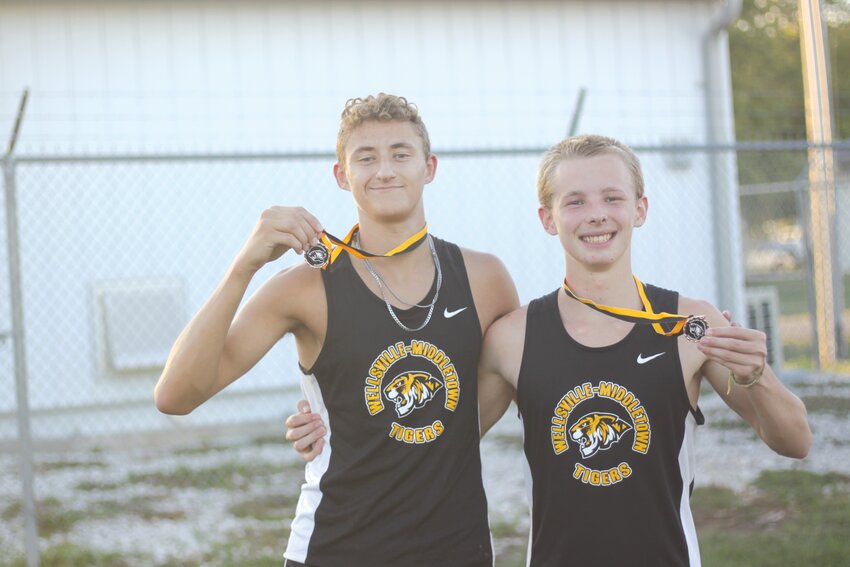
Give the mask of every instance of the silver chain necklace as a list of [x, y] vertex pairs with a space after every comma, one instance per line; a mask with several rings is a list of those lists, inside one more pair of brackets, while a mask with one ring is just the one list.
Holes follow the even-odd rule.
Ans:
[[[437, 278], [435, 294], [432, 300], [429, 304], [421, 305], [417, 303], [409, 303], [402, 299], [392, 290], [366, 258], [363, 259], [367, 269], [378, 285], [383, 299], [391, 317], [398, 326], [404, 330], [410, 332], [414, 332], [422, 330], [429, 322], [432, 316], [439, 294], [442, 282], [442, 272], [440, 263], [430, 234], [428, 237], [428, 243], [435, 266]], [[411, 328], [402, 323], [396, 314], [385, 292], [385, 288], [397, 300], [408, 307], [427, 308], [428, 312], [424, 321], [419, 327]], [[356, 243], [355, 246], [359, 245], [359, 235], [355, 235]]]

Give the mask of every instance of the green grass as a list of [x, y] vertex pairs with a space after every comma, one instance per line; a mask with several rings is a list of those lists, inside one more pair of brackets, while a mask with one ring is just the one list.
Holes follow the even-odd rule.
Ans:
[[528, 540], [527, 533], [520, 543], [503, 547], [496, 553], [496, 567], [525, 567], [527, 563], [527, 542]]
[[[131, 562], [131, 557], [117, 553], [108, 553], [100, 552], [78, 546], [71, 543], [64, 542], [51, 546], [41, 553], [41, 567], [126, 567], [139, 564], [138, 556]], [[0, 567], [25, 567], [27, 564], [23, 557], [14, 558], [8, 563], [0, 556]]]
[[[87, 518], [88, 512], [80, 510], [66, 509], [60, 500], [54, 497], [48, 497], [40, 500], [36, 503], [37, 517], [37, 526], [40, 537], [47, 538], [57, 534], [67, 533], [73, 528], [75, 524]], [[5, 521], [10, 521], [22, 517], [22, 502], [16, 501], [4, 508], [0, 516]]]
[[[692, 506], [699, 535], [703, 564], [707, 567], [753, 567], [850, 566], [850, 476], [836, 473], [819, 474], [799, 470], [763, 472], [742, 494], [717, 486], [697, 487], [693, 495]], [[158, 511], [156, 498], [137, 496], [126, 501], [100, 500], [89, 503], [84, 511], [68, 510], [55, 497], [39, 501], [39, 529], [42, 538], [51, 537], [53, 544], [43, 552], [41, 566], [47, 567], [124, 567], [135, 565], [198, 567], [214, 565], [224, 567], [280, 567], [282, 553], [288, 534], [285, 518], [291, 517], [295, 496], [276, 495], [265, 498], [250, 498], [234, 504], [229, 511], [233, 516], [256, 519], [259, 523], [243, 528], [209, 535], [216, 542], [200, 556], [171, 558], [157, 564], [148, 557], [97, 551], [61, 540], [77, 521], [87, 518], [106, 518], [122, 514], [133, 514], [144, 520], [181, 517], [179, 512]], [[218, 486], [225, 484], [238, 488], [277, 469], [270, 464], [256, 463], [250, 466], [226, 463], [218, 467], [186, 473], [140, 475], [139, 482], [175, 482], [169, 486], [193, 486], [197, 483]], [[504, 520], [491, 525], [498, 553], [497, 566], [502, 567], [519, 567], [525, 564], [527, 533], [519, 527], [524, 522]], [[819, 411], [847, 411], [843, 404], [836, 410], [828, 396], [810, 396], [808, 402]], [[0, 554], [0, 567], [24, 567], [25, 561], [2, 550]], [[0, 511], [2, 521], [13, 521], [20, 516], [20, 504], [12, 504]], [[245, 480], [236, 482], [234, 475]]]
[[184, 511], [178, 510], [159, 509], [155, 506], [156, 502], [169, 498], [163, 495], [158, 497], [144, 496], [135, 496], [127, 500], [101, 500], [88, 504], [86, 508], [87, 518], [101, 519], [127, 515], [135, 516], [147, 521], [166, 520], [179, 520], [184, 519], [186, 515]]
[[[233, 450], [237, 445], [205, 440], [196, 445], [178, 448], [173, 451], [174, 455], [187, 456], [216, 453]], [[272, 445], [279, 446], [283, 448], [288, 447], [288, 443], [285, 439], [285, 430], [281, 424], [281, 431], [278, 433], [271, 433], [267, 435], [262, 435], [256, 436], [248, 442], [248, 446], [261, 447], [259, 446]]]
[[[283, 562], [282, 555], [288, 536], [288, 529], [283, 528], [280, 523], [274, 523], [274, 527], [264, 528], [250, 528], [243, 530], [237, 530], [220, 535], [220, 541], [213, 546], [204, 556], [202, 561], [196, 564], [200, 567], [214, 565], [218, 567], [281, 567]], [[183, 567], [196, 565], [182, 560], [178, 563]]]
[[707, 566], [739, 567], [808, 566], [838, 567], [850, 564], [850, 477], [836, 473], [818, 474], [805, 471], [766, 471], [761, 474], [744, 497], [724, 488], [712, 487], [698, 488], [694, 491], [692, 506], [699, 535], [703, 564]]
[[492, 522], [490, 526], [496, 549], [496, 565], [499, 567], [524, 567], [526, 564], [526, 559], [528, 539], [528, 534], [527, 529], [522, 529], [518, 526], [526, 524], [518, 521], [513, 522], [502, 520], [496, 522]]
[[258, 447], [268, 445], [288, 447], [289, 443], [285, 439], [285, 431], [281, 424], [281, 432], [265, 435], [256, 436], [251, 440], [250, 445]]
[[84, 480], [75, 485], [75, 489], [82, 491], [102, 491], [115, 490], [120, 488], [125, 485], [122, 483], [111, 481], [98, 481]]
[[[50, 497], [39, 500], [36, 505], [38, 530], [40, 538], [50, 538], [58, 534], [67, 534], [81, 521], [106, 519], [124, 515], [134, 515], [146, 521], [166, 520], [179, 520], [185, 518], [185, 513], [181, 510], [160, 510], [155, 507], [156, 498], [144, 496], [135, 496], [127, 500], [100, 500], [88, 503], [84, 509], [66, 508], [58, 498]], [[0, 513], [0, 518], [4, 521], [14, 521], [22, 517], [22, 507], [20, 501], [7, 505]], [[163, 496], [159, 500], [167, 498]]]
[[[784, 367], [790, 369], [817, 370], [816, 355], [811, 343], [783, 343], [783, 349]], [[850, 360], [839, 360], [818, 370], [820, 371], [846, 375], [850, 375]]]
[[[850, 476], [834, 473], [821, 474], [792, 471], [764, 471], [742, 495], [725, 487], [709, 486], [695, 489], [692, 499], [692, 508], [699, 536], [702, 563], [707, 567], [850, 567]], [[491, 527], [497, 543], [504, 538], [517, 538], [517, 545], [504, 547], [496, 562], [499, 567], [520, 567], [525, 565], [525, 534], [518, 534], [510, 525], [496, 524]]]
[[817, 413], [824, 414], [829, 414], [837, 417], [850, 418], [850, 398], [834, 396], [818, 395], [805, 395], [801, 397], [809, 414]]
[[298, 500], [298, 495], [275, 494], [273, 495], [254, 498], [243, 501], [230, 507], [230, 511], [235, 517], [246, 518], [252, 518], [264, 521], [277, 521], [282, 522], [294, 517], [294, 510]]
[[821, 382], [812, 383], [811, 379], [807, 375], [802, 375], [790, 381], [787, 385], [795, 391], [801, 389], [806, 389], [820, 391], [835, 389], [841, 389], [850, 388], [850, 372], [842, 376], [836, 376], [835, 378], [826, 380]]
[[752, 430], [751, 426], [744, 420], [736, 415], [735, 417], [707, 420], [705, 425], [713, 429], [722, 430], [738, 430], [743, 431], [748, 430]]
[[35, 473], [44, 473], [57, 470], [87, 468], [94, 468], [105, 469], [109, 466], [106, 462], [98, 461], [72, 460], [62, 460], [58, 461], [46, 461], [35, 464]]
[[213, 453], [232, 450], [234, 446], [230, 446], [221, 444], [212, 444], [206, 441], [204, 441], [196, 446], [182, 447], [174, 450], [173, 454], [177, 456], [192, 456]]
[[283, 472], [281, 466], [267, 462], [246, 462], [230, 461], [220, 465], [198, 469], [186, 466], [180, 466], [173, 470], [147, 473], [130, 473], [126, 479], [131, 483], [143, 483], [172, 488], [215, 488], [232, 489], [245, 488], [271, 476]]
[[[808, 298], [808, 289], [805, 280], [805, 274], [801, 273], [800, 278], [791, 280], [781, 279], [772, 280], [767, 278], [749, 282], [746, 283], [753, 287], [763, 287], [771, 286], [776, 288], [779, 296], [780, 310], [780, 315], [791, 315], [807, 313], [809, 309]], [[845, 306], [850, 307], [850, 275], [844, 275], [844, 286]]]

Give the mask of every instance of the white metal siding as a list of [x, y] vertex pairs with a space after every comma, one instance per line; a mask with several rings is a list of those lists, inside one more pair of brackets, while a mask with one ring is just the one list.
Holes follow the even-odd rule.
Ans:
[[[22, 86], [32, 91], [17, 153], [44, 154], [186, 151], [333, 151], [341, 107], [347, 98], [383, 91], [406, 95], [422, 108], [435, 149], [548, 146], [565, 135], [579, 88], [589, 89], [579, 131], [610, 134], [632, 144], [701, 143], [705, 136], [701, 41], [715, 1], [456, 2], [188, 1], [175, 2], [5, 2], [0, 5], [0, 137], [10, 132]], [[91, 293], [97, 279], [178, 278], [186, 283], [187, 310], [193, 313], [211, 292], [263, 208], [275, 204], [299, 204], [315, 212], [333, 233], [344, 233], [355, 219], [349, 196], [335, 187], [328, 160], [296, 165], [292, 179], [277, 179], [275, 166], [256, 165], [238, 170], [228, 165], [183, 165], [175, 175], [167, 165], [121, 165], [117, 179], [98, 173], [97, 166], [61, 166], [50, 176], [72, 191], [45, 185], [32, 165], [18, 171], [25, 291], [30, 385], [43, 393], [32, 405], [44, 408], [69, 404], [65, 389], [54, 388], [60, 370], [71, 369], [88, 404], [109, 403], [123, 397], [148, 398], [154, 375], [113, 382], [97, 374]], [[425, 192], [432, 232], [467, 246], [498, 253], [514, 276], [524, 302], [556, 287], [563, 275], [562, 250], [538, 225], [534, 179], [538, 156], [509, 159], [454, 158], [441, 160], [436, 181]], [[695, 156], [685, 169], [672, 168], [660, 155], [643, 155], [650, 206], [649, 223], [636, 232], [635, 271], [644, 280], [715, 301], [717, 293], [706, 157]], [[296, 384], [295, 350], [287, 346], [252, 371], [253, 377], [235, 390], [278, 385], [282, 379], [272, 362], [293, 369], [288, 382]], [[55, 331], [56, 320], [39, 308], [45, 299], [62, 303], [64, 316], [76, 327], [63, 330], [60, 344], [42, 339]], [[193, 245], [186, 235], [201, 234], [215, 252], [178, 262], [173, 249]], [[223, 216], [206, 216], [192, 206], [214, 193]], [[81, 227], [102, 227], [102, 239], [73, 242]], [[131, 168], [146, 168], [145, 183], [129, 183]], [[59, 234], [64, 246], [44, 246]], [[209, 413], [190, 419], [226, 419]], [[145, 413], [134, 419], [146, 423], [155, 418]], [[258, 283], [279, 267], [264, 269]], [[495, 163], [509, 163], [511, 177]]]
[[34, 91], [19, 151], [144, 150], [163, 148], [222, 148], [331, 149], [341, 105], [348, 97], [382, 91], [406, 94], [425, 110], [437, 147], [547, 145], [564, 135], [579, 87], [590, 89], [581, 130], [610, 133], [632, 143], [651, 144], [672, 140], [701, 141], [704, 135], [700, 41], [711, 16], [713, 2], [650, 1], [619, 2], [598, 0], [591, 2], [290, 2], [5, 2], [0, 8], [0, 132], [8, 132], [21, 88], [28, 84]]

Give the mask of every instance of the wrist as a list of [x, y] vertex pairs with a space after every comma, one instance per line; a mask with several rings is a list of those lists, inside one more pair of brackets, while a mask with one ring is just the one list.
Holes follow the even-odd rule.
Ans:
[[239, 281], [247, 285], [253, 278], [259, 269], [259, 268], [236, 260], [231, 266], [228, 275], [228, 279]]
[[734, 372], [730, 371], [727, 387], [727, 395], [730, 394], [733, 383], [737, 386], [746, 389], [748, 389], [758, 384], [763, 376], [764, 367], [744, 378], [736, 376]]

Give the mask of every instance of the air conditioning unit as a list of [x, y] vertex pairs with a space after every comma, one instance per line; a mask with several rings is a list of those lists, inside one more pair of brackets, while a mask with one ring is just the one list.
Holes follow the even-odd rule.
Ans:
[[133, 280], [103, 280], [95, 282], [93, 290], [94, 294], [96, 340], [101, 372], [108, 377], [141, 372], [158, 372], [164, 366], [173, 343], [186, 323], [185, 301], [182, 281], [175, 279], [137, 279]]
[[765, 287], [746, 288], [746, 326], [753, 329], [757, 329], [765, 333], [767, 337], [767, 361], [777, 373], [782, 369], [783, 361], [783, 353], [780, 335], [779, 322], [779, 296], [775, 287], [765, 286]]

